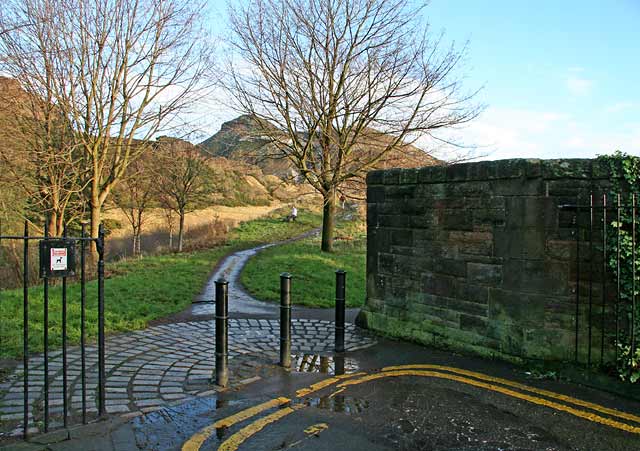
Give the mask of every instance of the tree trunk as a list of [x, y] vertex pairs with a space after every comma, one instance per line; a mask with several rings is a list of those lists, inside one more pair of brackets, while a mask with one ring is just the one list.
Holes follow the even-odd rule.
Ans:
[[321, 250], [325, 252], [333, 252], [333, 243], [335, 224], [335, 195], [333, 189], [324, 196], [322, 236]]
[[184, 211], [180, 211], [179, 214], [179, 227], [178, 248], [178, 252], [182, 252], [183, 248], [184, 231], [184, 227], [185, 215]]
[[173, 224], [170, 224], [169, 227], [169, 249], [172, 250], [173, 248]]
[[[90, 221], [90, 236], [93, 238], [97, 238], [99, 233], [99, 228], [101, 221], [101, 207], [98, 196], [97, 192], [92, 192], [90, 202], [91, 216]], [[98, 260], [97, 245], [96, 241], [92, 241], [90, 247], [90, 257], [95, 263]]]
[[136, 256], [137, 254], [137, 249], [138, 235], [137, 231], [135, 227], [133, 227], [132, 242], [132, 256]]
[[47, 226], [49, 235], [54, 237], [58, 236], [57, 233], [57, 218], [55, 210], [50, 212], [48, 216]]
[[57, 232], [57, 236], [62, 236], [64, 233], [65, 227], [64, 220], [64, 216], [63, 212], [60, 212], [57, 216], [56, 228]]

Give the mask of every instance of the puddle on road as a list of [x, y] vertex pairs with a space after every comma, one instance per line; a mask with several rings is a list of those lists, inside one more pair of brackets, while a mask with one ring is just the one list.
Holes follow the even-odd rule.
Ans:
[[297, 354], [292, 357], [292, 364], [291, 369], [293, 372], [310, 373], [319, 373], [333, 375], [351, 374], [359, 370], [358, 362], [353, 359], [338, 355], [334, 356], [327, 356], [311, 354]]
[[[293, 356], [291, 369], [293, 372], [306, 373], [318, 373], [330, 375], [334, 375], [351, 374], [359, 371], [359, 366], [356, 360], [339, 355], [333, 355], [299, 354]], [[369, 405], [368, 401], [362, 399], [341, 395], [327, 396], [305, 398], [296, 402], [307, 406], [339, 413], [352, 414], [358, 414], [364, 411]]]
[[347, 396], [339, 395], [331, 396], [327, 395], [322, 397], [312, 398], [307, 398], [301, 403], [307, 406], [338, 413], [344, 413], [350, 415], [354, 415], [362, 413], [365, 409], [369, 407], [369, 402], [366, 400]]

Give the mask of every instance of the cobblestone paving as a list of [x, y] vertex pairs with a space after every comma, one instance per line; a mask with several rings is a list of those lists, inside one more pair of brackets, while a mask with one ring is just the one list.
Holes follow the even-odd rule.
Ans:
[[[106, 411], [112, 414], [132, 414], [152, 411], [169, 404], [178, 403], [210, 393], [213, 387], [210, 382], [214, 368], [214, 322], [210, 320], [166, 324], [108, 338], [106, 344]], [[232, 254], [223, 261], [199, 297], [199, 301], [211, 301], [215, 298], [215, 280], [223, 278], [229, 281], [229, 312], [256, 317], [250, 319], [230, 318], [229, 323], [229, 365], [231, 385], [256, 376], [261, 366], [273, 366], [279, 359], [279, 336], [278, 305], [262, 302], [250, 296], [240, 286], [239, 277], [243, 267], [250, 258], [260, 251], [277, 244], [267, 244]], [[316, 366], [324, 371], [332, 364], [326, 357], [314, 359], [313, 355], [330, 354], [334, 347], [334, 323], [326, 320], [294, 318], [292, 322], [292, 352], [295, 356], [292, 370], [312, 371]], [[0, 436], [21, 433], [23, 414], [23, 373], [21, 364], [0, 385]], [[29, 371], [29, 425], [35, 433], [42, 425], [44, 398], [44, 379], [43, 356], [30, 358]], [[49, 403], [52, 420], [51, 427], [59, 426], [63, 407], [62, 354], [58, 351], [49, 353]], [[68, 352], [68, 399], [71, 416], [77, 419], [81, 414], [83, 397], [80, 348], [70, 348]], [[97, 347], [89, 346], [86, 350], [86, 395], [87, 411], [90, 417], [97, 415]], [[345, 340], [347, 352], [375, 344], [374, 336], [351, 324], [346, 324]], [[215, 306], [214, 302], [201, 302], [192, 304], [190, 314], [195, 317], [214, 314]], [[312, 231], [302, 236], [308, 236], [318, 231]]]
[[[167, 404], [190, 399], [211, 389], [210, 381], [214, 367], [214, 321], [167, 324], [108, 338], [106, 346], [106, 408], [108, 413], [146, 412]], [[255, 364], [276, 363], [279, 346], [279, 321], [271, 319], [230, 319], [229, 324], [230, 365], [232, 382], [255, 375]], [[330, 353], [334, 346], [334, 331], [332, 322], [319, 320], [293, 319], [292, 324], [292, 353], [315, 354]], [[22, 420], [22, 404], [23, 390], [21, 366], [0, 387], [5, 394], [0, 401], [0, 419], [13, 423]], [[30, 421], [34, 426], [42, 420], [44, 374], [42, 356], [30, 359]], [[72, 416], [80, 415], [82, 406], [82, 392], [80, 372], [80, 348], [71, 348], [68, 353], [69, 400]], [[50, 353], [50, 412], [54, 417], [61, 414], [63, 402], [61, 352]], [[96, 414], [97, 372], [97, 348], [88, 346], [86, 356], [87, 378], [87, 406], [90, 413]], [[351, 324], [347, 324], [345, 340], [349, 351], [374, 344], [374, 338]]]

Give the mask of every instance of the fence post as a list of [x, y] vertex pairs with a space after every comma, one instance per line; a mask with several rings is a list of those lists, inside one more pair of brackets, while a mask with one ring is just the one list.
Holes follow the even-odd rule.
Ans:
[[81, 304], [81, 377], [82, 403], [82, 420], [83, 424], [87, 424], [86, 386], [86, 348], [85, 350], [86, 338], [85, 319], [86, 313], [86, 268], [86, 223], [82, 221], [81, 238]]
[[105, 234], [103, 224], [100, 224], [96, 246], [98, 254], [98, 348], [98, 364], [99, 380], [98, 387], [99, 415], [102, 416], [106, 415], [106, 407], [105, 378], [106, 374], [105, 367], [105, 336], [104, 331], [105, 327], [104, 320], [104, 258]]
[[215, 280], [215, 291], [216, 293], [215, 306], [216, 313], [215, 318], [215, 334], [216, 338], [215, 347], [215, 384], [225, 388], [228, 384], [228, 298], [228, 283], [225, 279]]
[[336, 270], [336, 288], [335, 321], [335, 352], [345, 352], [345, 297], [346, 273], [343, 269]]
[[29, 269], [28, 224], [26, 219], [24, 225], [24, 244], [23, 267], [23, 365], [24, 369], [23, 378], [23, 397], [24, 407], [23, 418], [24, 424], [23, 435], [26, 440], [28, 437], [29, 400], [28, 396], [29, 392], [29, 347], [28, 343], [29, 339], [29, 312], [28, 308], [29, 300], [29, 294], [28, 290], [29, 282]]
[[[62, 281], [62, 360], [63, 382], [63, 424], [64, 428], [68, 427], [68, 370], [67, 366], [68, 362], [67, 349], [67, 278], [63, 276]], [[63, 231], [63, 237], [66, 241], [67, 235], [67, 228], [65, 224]]]
[[[44, 391], [43, 395], [44, 399], [44, 431], [48, 433], [49, 427], [49, 358], [48, 354], [49, 342], [48, 334], [49, 324], [49, 305], [49, 285], [48, 276], [45, 274], [43, 285], [43, 323], [43, 340], [44, 376]], [[44, 238], [46, 241], [49, 237], [49, 229], [48, 231], [49, 218], [46, 216], [44, 227]]]
[[288, 369], [291, 365], [291, 300], [290, 296], [291, 290], [291, 275], [285, 272], [280, 275], [280, 359], [280, 365]]

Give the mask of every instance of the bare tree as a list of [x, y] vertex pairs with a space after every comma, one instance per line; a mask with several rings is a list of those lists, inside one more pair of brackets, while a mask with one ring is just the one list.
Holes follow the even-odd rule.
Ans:
[[0, 41], [0, 69], [55, 105], [74, 132], [76, 144], [82, 155], [82, 164], [86, 170], [87, 196], [91, 210], [91, 234], [96, 237], [101, 219], [101, 210], [111, 191], [124, 175], [128, 165], [147, 149], [146, 142], [153, 136], [175, 124], [177, 115], [185, 112], [200, 95], [201, 77], [208, 69], [208, 57], [202, 46], [204, 33], [199, 25], [201, 3], [172, 0], [6, 0], [3, 5]]
[[127, 174], [113, 192], [115, 203], [125, 215], [132, 229], [132, 255], [141, 255], [141, 236], [147, 213], [149, 208], [153, 206], [157, 199], [157, 190], [152, 155], [146, 154], [131, 163], [128, 167]]
[[178, 251], [182, 252], [184, 241], [185, 219], [186, 214], [206, 206], [210, 200], [211, 195], [214, 191], [213, 174], [200, 152], [199, 148], [185, 141], [172, 138], [160, 138], [155, 151], [158, 171], [156, 177], [158, 189], [160, 193], [161, 204], [167, 209], [174, 211], [179, 216], [178, 241]]
[[[361, 176], [390, 153], [425, 135], [437, 138], [435, 132], [467, 122], [478, 116], [480, 109], [469, 102], [475, 93], [464, 94], [453, 72], [465, 53], [452, 48], [441, 50], [441, 36], [431, 39], [428, 27], [420, 22], [422, 7], [408, 0], [251, 0], [230, 11], [232, 31], [232, 57], [227, 71], [230, 75], [223, 83], [236, 100], [236, 108], [243, 113], [253, 115], [262, 126], [263, 133], [292, 163], [302, 175], [324, 198], [322, 250], [332, 251], [336, 194], [345, 181]], [[241, 57], [241, 62], [234, 61], [235, 54]], [[382, 132], [390, 138], [381, 141]]]
[[67, 214], [70, 207], [80, 198], [83, 187], [82, 182], [83, 175], [80, 163], [81, 156], [75, 147], [74, 134], [68, 124], [49, 98], [42, 98], [36, 93], [31, 92], [28, 84], [24, 90], [15, 80], [0, 77], [0, 158], [14, 188], [19, 188], [33, 212], [37, 214], [44, 213], [48, 218], [49, 232], [54, 236], [59, 236], [63, 233], [64, 227], [72, 218]]

